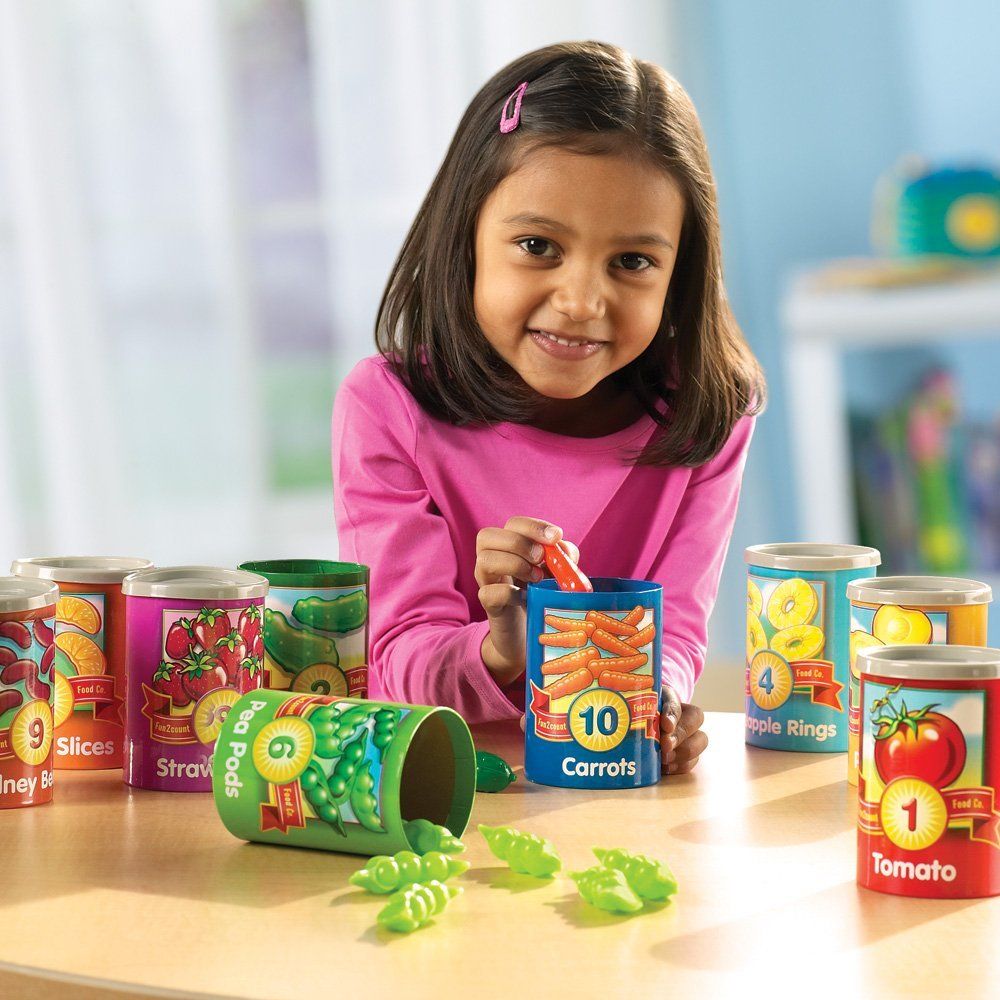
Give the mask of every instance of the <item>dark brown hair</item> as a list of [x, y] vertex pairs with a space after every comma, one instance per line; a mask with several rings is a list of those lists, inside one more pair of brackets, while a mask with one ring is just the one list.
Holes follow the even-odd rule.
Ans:
[[[389, 279], [376, 321], [376, 345], [417, 400], [430, 415], [455, 423], [530, 422], [538, 396], [497, 353], [479, 328], [473, 305], [476, 227], [480, 209], [491, 192], [531, 149], [552, 144], [586, 153], [616, 153], [643, 158], [667, 171], [681, 189], [686, 203], [681, 238], [659, 329], [644, 353], [612, 377], [631, 390], [660, 427], [636, 462], [653, 465], [700, 465], [718, 453], [741, 414], [761, 411], [765, 397], [764, 377], [729, 309], [723, 285], [716, 191], [702, 130], [693, 105], [682, 87], [662, 69], [607, 43], [583, 42], [548, 46], [518, 58], [489, 79], [467, 107], [442, 164], [406, 238]], [[521, 81], [528, 81], [516, 132], [500, 134], [501, 108]]]

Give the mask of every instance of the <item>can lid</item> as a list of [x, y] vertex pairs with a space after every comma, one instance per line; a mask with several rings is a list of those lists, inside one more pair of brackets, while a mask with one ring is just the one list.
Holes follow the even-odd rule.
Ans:
[[263, 576], [245, 571], [202, 566], [180, 566], [140, 570], [125, 577], [122, 586], [123, 593], [130, 596], [191, 599], [196, 600], [226, 600], [260, 598], [265, 596], [268, 590], [268, 581]]
[[902, 645], [898, 646], [866, 647], [857, 650], [857, 665], [860, 673], [900, 679], [939, 679], [943, 680], [988, 679], [1000, 677], [1000, 649], [957, 645]]
[[152, 566], [152, 562], [146, 559], [126, 557], [39, 557], [13, 560], [10, 571], [15, 575], [64, 582], [107, 584], [120, 583], [129, 574]]
[[879, 550], [866, 546], [847, 544], [834, 544], [794, 542], [758, 545], [749, 547], [745, 550], [744, 557], [746, 563], [760, 567], [798, 571], [828, 571], [874, 567], [882, 563]]
[[274, 586], [289, 587], [340, 587], [367, 584], [369, 580], [369, 567], [357, 563], [304, 558], [252, 561], [242, 562], [238, 569], [262, 575]]
[[17, 576], [0, 577], [0, 613], [14, 613], [33, 610], [55, 604], [60, 596], [57, 584], [47, 581], [28, 579]]
[[891, 576], [867, 578], [850, 582], [847, 588], [848, 597], [851, 601], [881, 604], [935, 606], [955, 606], [988, 603], [992, 601], [992, 591], [989, 585], [969, 579], [929, 576]]

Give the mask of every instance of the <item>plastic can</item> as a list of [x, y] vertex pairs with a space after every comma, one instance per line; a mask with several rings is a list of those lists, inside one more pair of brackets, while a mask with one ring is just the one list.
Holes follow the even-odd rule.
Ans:
[[972, 580], [929, 576], [894, 576], [852, 581], [848, 586], [848, 598], [851, 604], [850, 643], [850, 693], [848, 779], [851, 784], [857, 784], [860, 731], [860, 687], [856, 653], [860, 648], [899, 645], [955, 645], [986, 646], [988, 607], [993, 598], [989, 585]]
[[42, 557], [16, 560], [10, 569], [17, 576], [53, 581], [58, 585], [60, 596], [56, 607], [54, 697], [55, 727], [54, 764], [56, 769], [113, 769], [122, 767], [124, 732], [124, 598], [121, 591], [122, 580], [130, 573], [153, 566], [148, 559], [121, 557]]
[[748, 566], [745, 692], [745, 738], [747, 745], [783, 751], [842, 752], [848, 748], [848, 714], [847, 707], [849, 607], [845, 588], [852, 579], [872, 577], [881, 557], [876, 549], [855, 545], [807, 543], [778, 543], [748, 547], [743, 555]]
[[44, 804], [51, 801], [53, 792], [53, 666], [55, 654], [54, 629], [58, 588], [53, 582], [12, 576], [0, 578], [0, 809]]
[[525, 775], [535, 783], [564, 787], [603, 788], [634, 788], [656, 783], [660, 777], [659, 713], [661, 693], [661, 644], [662, 586], [652, 582], [615, 578], [592, 578], [594, 593], [562, 591], [552, 578], [527, 585], [527, 635]]
[[1000, 649], [952, 645], [863, 647], [858, 653], [862, 731], [858, 791], [857, 882], [865, 888], [897, 895], [937, 898], [967, 898], [1000, 895], [1000, 812], [997, 800], [1000, 765]]
[[214, 763], [214, 798], [223, 823], [235, 836], [250, 841], [368, 855], [415, 849], [420, 822], [442, 825], [458, 838], [466, 828], [475, 798], [476, 768], [473, 740], [463, 719], [452, 709], [376, 702], [267, 690], [246, 694], [231, 710], [220, 731]]
[[369, 569], [362, 564], [310, 559], [289, 559], [245, 562], [238, 568], [265, 576], [270, 584], [264, 615], [262, 651], [265, 668], [265, 687], [308, 693], [366, 698], [368, 683], [368, 613]]
[[141, 570], [126, 577], [121, 587], [125, 596], [127, 705], [123, 778], [131, 786], [166, 791], [210, 791], [212, 786], [212, 757], [215, 741], [228, 712], [243, 693], [263, 686], [263, 663], [250, 654], [260, 629], [268, 581], [259, 575], [236, 570], [197, 566]]

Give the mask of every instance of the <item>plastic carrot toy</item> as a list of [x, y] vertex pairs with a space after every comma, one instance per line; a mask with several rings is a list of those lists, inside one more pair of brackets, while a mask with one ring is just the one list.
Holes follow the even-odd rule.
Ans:
[[544, 545], [545, 561], [550, 572], [557, 582], [561, 590], [575, 592], [593, 592], [593, 587], [589, 579], [569, 557], [556, 545]]

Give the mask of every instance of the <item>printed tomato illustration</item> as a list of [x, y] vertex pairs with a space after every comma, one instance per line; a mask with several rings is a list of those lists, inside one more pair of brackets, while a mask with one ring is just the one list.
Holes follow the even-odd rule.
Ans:
[[165, 651], [168, 657], [173, 660], [183, 660], [190, 652], [197, 642], [193, 626], [190, 620], [182, 617], [175, 622], [169, 627], [165, 640]]
[[152, 679], [152, 685], [155, 690], [171, 698], [174, 706], [179, 708], [190, 704], [191, 699], [183, 683], [183, 664], [162, 660]]
[[884, 783], [903, 776], [915, 777], [941, 790], [956, 780], [964, 768], [966, 757], [966, 743], [960, 727], [949, 717], [932, 711], [936, 704], [927, 705], [918, 710], [908, 710], [903, 701], [898, 709], [888, 701], [875, 721], [879, 728], [875, 736], [874, 760], [877, 770]]
[[221, 609], [211, 609], [206, 607], [201, 609], [193, 624], [193, 629], [196, 640], [205, 651], [212, 650], [220, 640], [230, 632], [231, 626], [227, 613]]
[[[250, 605], [240, 613], [237, 629], [245, 642], [252, 655], [263, 655], [262, 622], [260, 608], [256, 605]], [[259, 644], [261, 650], [259, 654], [254, 650]]]
[[196, 701], [210, 691], [226, 685], [227, 681], [226, 671], [219, 663], [214, 655], [204, 652], [196, 652], [188, 656], [184, 661], [185, 665], [181, 673], [184, 690], [192, 701]]
[[225, 671], [227, 679], [227, 683], [233, 686], [237, 685], [242, 664], [247, 655], [247, 644], [239, 631], [233, 630], [224, 637], [217, 643], [212, 652]]

